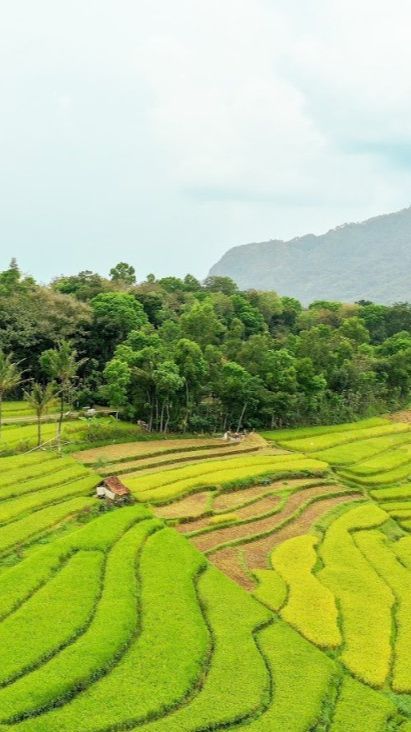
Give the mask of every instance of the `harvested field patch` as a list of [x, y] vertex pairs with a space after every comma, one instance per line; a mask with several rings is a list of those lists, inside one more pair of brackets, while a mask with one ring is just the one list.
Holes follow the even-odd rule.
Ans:
[[317, 501], [308, 506], [306, 510], [292, 521], [270, 535], [259, 539], [251, 543], [246, 543], [242, 548], [244, 557], [246, 564], [250, 569], [259, 568], [263, 569], [269, 566], [268, 560], [270, 553], [273, 548], [286, 540], [309, 532], [311, 528], [320, 518], [340, 504], [358, 500], [363, 497], [358, 494], [348, 494], [346, 495], [336, 496]]
[[[304, 517], [304, 505], [320, 498], [326, 500], [328, 494], [339, 492], [343, 490], [340, 486], [313, 486], [290, 496], [282, 510], [276, 514], [242, 524], [231, 525], [202, 535], [192, 537], [193, 543], [202, 551], [211, 552], [221, 544], [232, 542], [247, 543], [262, 534], [274, 532], [282, 526], [283, 522], [292, 519], [295, 512], [299, 510], [303, 512], [301, 518], [306, 532]], [[345, 501], [352, 497], [352, 492], [345, 491], [342, 497]]]
[[210, 558], [211, 563], [236, 582], [245, 589], [249, 591], [255, 588], [256, 583], [246, 570], [242, 554], [242, 549], [239, 547], [228, 547], [212, 555]]
[[398, 411], [389, 415], [388, 414], [388, 419], [394, 422], [396, 422], [411, 423], [411, 411], [409, 408], [408, 410], [404, 410]]
[[222, 441], [216, 438], [209, 438], [165, 439], [146, 439], [138, 441], [94, 448], [77, 452], [72, 455], [83, 463], [89, 463], [94, 464], [100, 460], [105, 460], [108, 462], [119, 462], [132, 459], [156, 454], [160, 455], [167, 451], [172, 452], [177, 451], [177, 452], [189, 449], [195, 449], [222, 446]]
[[[268, 513], [275, 509], [280, 503], [281, 499], [277, 496], [266, 495], [254, 502], [235, 511], [235, 516], [237, 521], [241, 521], [245, 520]], [[189, 533], [203, 529], [214, 525], [218, 529], [218, 523], [213, 524], [213, 517], [205, 516], [194, 521], [180, 524], [177, 528], [182, 533]], [[227, 515], [227, 520], [231, 521], [232, 513], [214, 515], [219, 518], [219, 523], [224, 523], [224, 516]]]
[[291, 479], [273, 482], [270, 486], [264, 485], [258, 485], [240, 489], [235, 491], [223, 492], [216, 495], [213, 501], [213, 510], [219, 512], [235, 510], [244, 504], [255, 500], [272, 492], [276, 492], [285, 491], [303, 486], [304, 485], [308, 486], [313, 484], [317, 485], [319, 481], [314, 478], [310, 480], [306, 478], [295, 479]]
[[170, 504], [155, 507], [154, 511], [157, 516], [164, 519], [185, 518], [194, 518], [203, 514], [206, 510], [213, 492], [211, 491], [205, 491], [187, 496]]
[[162, 454], [118, 463], [109, 463], [98, 470], [103, 475], [111, 475], [113, 472], [118, 475], [132, 473], [139, 471], [157, 470], [164, 466], [173, 467], [181, 463], [192, 464], [213, 459], [228, 459], [236, 455], [246, 454], [255, 452], [258, 449], [253, 447], [228, 446], [217, 448], [210, 448], [199, 450], [194, 450]]
[[163, 456], [169, 454], [215, 449], [219, 451], [225, 451], [229, 454], [246, 449], [258, 449], [266, 446], [266, 442], [257, 434], [250, 434], [247, 438], [239, 443], [228, 443], [217, 437], [177, 438], [145, 439], [79, 451], [73, 454], [74, 457], [85, 464], [116, 463], [128, 462], [134, 460], [139, 461], [146, 458]]

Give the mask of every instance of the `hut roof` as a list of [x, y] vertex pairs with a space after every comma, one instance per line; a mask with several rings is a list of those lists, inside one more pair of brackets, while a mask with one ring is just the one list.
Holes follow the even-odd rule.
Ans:
[[104, 485], [109, 489], [115, 494], [119, 496], [129, 495], [129, 490], [121, 481], [117, 476], [110, 476], [104, 480]]

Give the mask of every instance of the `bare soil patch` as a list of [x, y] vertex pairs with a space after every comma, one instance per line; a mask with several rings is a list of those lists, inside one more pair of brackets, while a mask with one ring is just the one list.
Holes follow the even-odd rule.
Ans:
[[236, 524], [196, 537], [192, 537], [193, 543], [202, 551], [210, 551], [220, 544], [240, 539], [245, 540], [252, 540], [254, 536], [264, 532], [273, 531], [295, 512], [298, 508], [308, 500], [315, 498], [321, 495], [327, 496], [327, 493], [331, 493], [337, 490], [341, 490], [341, 486], [329, 486], [317, 485], [302, 490], [290, 496], [282, 511], [271, 516], [242, 524]]
[[348, 494], [345, 495], [327, 498], [319, 500], [307, 507], [303, 514], [280, 529], [267, 537], [259, 539], [254, 542], [243, 545], [243, 554], [245, 563], [250, 569], [265, 568], [269, 568], [269, 556], [274, 547], [288, 539], [307, 533], [317, 520], [339, 504], [364, 497], [359, 494]]
[[[280, 497], [266, 496], [252, 504], [244, 507], [235, 511], [238, 520], [242, 520], [266, 513], [275, 508], [275, 506], [280, 502]], [[187, 533], [199, 530], [209, 526], [214, 526], [211, 516], [205, 516], [196, 520], [181, 524], [176, 528], [182, 533]], [[218, 529], [218, 524], [215, 524], [216, 532]]]
[[[105, 446], [86, 450], [74, 453], [73, 456], [82, 462], [89, 463], [104, 459], [108, 461], [113, 461], [153, 454], [156, 453], [160, 454], [165, 451], [171, 450], [182, 451], [188, 448], [205, 447], [215, 447], [219, 448], [224, 447], [223, 441], [218, 438], [189, 438], [187, 439], [166, 439], [138, 441]], [[230, 449], [229, 445], [226, 446]]]
[[390, 420], [394, 422], [398, 422], [411, 423], [411, 410], [402, 410], [388, 415], [387, 416]]
[[218, 449], [209, 448], [200, 450], [194, 450], [169, 453], [151, 456], [133, 460], [115, 463], [109, 463], [99, 470], [100, 475], [117, 474], [127, 474], [142, 471], [153, 470], [157, 470], [163, 466], [167, 468], [172, 468], [182, 463], [195, 463], [215, 459], [224, 459], [243, 454], [248, 454], [257, 450], [253, 447], [225, 446], [219, 446]]
[[269, 491], [279, 491], [310, 484], [310, 482], [317, 483], [318, 479], [312, 479], [312, 481], [306, 478], [300, 479], [292, 479], [277, 481], [269, 485], [259, 485], [228, 492], [217, 495], [213, 502], [213, 510], [218, 511], [232, 511], [246, 502], [267, 494]]
[[248, 575], [245, 569], [241, 554], [241, 549], [238, 547], [229, 547], [217, 553], [210, 558], [211, 563], [236, 582], [246, 590], [253, 590], [257, 583]]
[[213, 491], [205, 491], [185, 497], [168, 505], [160, 506], [154, 506], [153, 510], [157, 517], [166, 519], [175, 518], [187, 518], [191, 517], [195, 518], [203, 514], [207, 507], [208, 499], [212, 492]]

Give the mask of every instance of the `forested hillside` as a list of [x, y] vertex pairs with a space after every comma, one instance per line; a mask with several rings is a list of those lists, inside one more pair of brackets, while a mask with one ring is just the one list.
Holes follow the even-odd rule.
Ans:
[[112, 269], [108, 278], [86, 271], [70, 277], [61, 276], [45, 287], [35, 282], [31, 277], [22, 275], [15, 261], [0, 276], [0, 349], [23, 373], [23, 381], [17, 381], [7, 398], [20, 398], [29, 383], [44, 385], [53, 378], [53, 352], [57, 347], [71, 353], [76, 365], [65, 394], [67, 401], [79, 407], [96, 403], [116, 408], [127, 418], [144, 420], [151, 430], [192, 432], [348, 421], [401, 407], [409, 400], [411, 388], [411, 307], [408, 303], [389, 306], [363, 301], [357, 304], [318, 301], [305, 308], [296, 299], [258, 290], [240, 291], [228, 277], [210, 277], [202, 284], [192, 276], [156, 279], [152, 274], [137, 284], [134, 268], [122, 262]]
[[411, 265], [411, 207], [395, 213], [379, 216], [360, 223], [351, 223], [339, 226], [320, 236], [310, 234], [287, 241], [274, 240], [231, 248], [210, 271], [211, 275], [230, 276], [244, 289], [255, 287], [268, 290], [274, 289], [282, 294], [296, 297], [306, 304], [316, 299], [329, 299], [353, 302], [362, 299], [391, 304], [400, 301], [411, 299], [411, 285], [408, 273]]

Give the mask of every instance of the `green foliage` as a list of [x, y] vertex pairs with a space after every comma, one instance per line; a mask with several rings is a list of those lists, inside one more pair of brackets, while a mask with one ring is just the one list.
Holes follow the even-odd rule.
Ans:
[[[157, 278], [153, 275], [137, 285], [133, 266], [122, 262], [110, 269], [110, 280], [88, 271], [55, 280], [50, 287], [39, 286], [30, 278], [23, 278], [17, 268], [0, 273], [0, 348], [8, 358], [13, 353], [16, 364], [23, 360], [28, 379], [42, 383], [39, 355], [57, 350], [62, 342], [70, 342], [79, 355], [75, 387], [70, 396], [85, 406], [101, 399], [133, 419], [141, 419], [158, 431], [215, 431], [243, 427], [270, 428], [306, 424], [343, 423], [406, 405], [411, 393], [410, 307], [405, 304], [389, 307], [370, 304], [345, 305], [332, 301], [317, 301], [305, 310], [294, 298], [280, 297], [274, 292], [241, 291], [229, 278], [212, 276], [201, 285], [193, 276]], [[165, 373], [171, 371], [173, 384], [164, 389]], [[22, 384], [16, 384], [10, 395], [21, 396]], [[238, 381], [237, 395], [229, 386]]]

